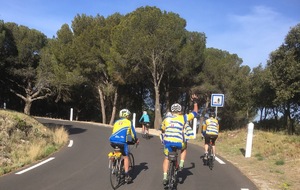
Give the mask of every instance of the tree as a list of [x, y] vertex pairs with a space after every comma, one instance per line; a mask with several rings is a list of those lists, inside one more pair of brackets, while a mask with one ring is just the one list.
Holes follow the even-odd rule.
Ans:
[[51, 93], [48, 84], [43, 82], [43, 81], [40, 77], [44, 75], [38, 72], [41, 49], [46, 46], [47, 40], [45, 35], [38, 31], [33, 29], [30, 29], [24, 26], [20, 26], [14, 23], [5, 23], [8, 33], [11, 33], [13, 37], [17, 52], [9, 59], [7, 59], [7, 64], [5, 70], [8, 74], [5, 79], [7, 86], [12, 93], [23, 100], [25, 104], [24, 109], [24, 113], [30, 115], [31, 106], [33, 101], [44, 99], [48, 97]]
[[[151, 80], [155, 94], [155, 120], [154, 124], [155, 128], [159, 128], [162, 118], [161, 118], [160, 95], [160, 86], [163, 78], [166, 72], [166, 69], [171, 63], [178, 64], [175, 60], [176, 56], [180, 49], [183, 37], [185, 33], [185, 28], [186, 22], [176, 14], [172, 13], [162, 12], [159, 8], [146, 6], [139, 8], [135, 11], [125, 16], [121, 23], [113, 30], [113, 38], [112, 42], [114, 69], [119, 72], [122, 80], [127, 81], [127, 79], [133, 76], [140, 71], [140, 67], [146, 69], [151, 76]], [[130, 73], [126, 72], [130, 69]]]
[[299, 113], [300, 95], [300, 45], [300, 23], [290, 30], [285, 38], [285, 42], [276, 50], [272, 52], [268, 61], [267, 65], [270, 69], [272, 76], [271, 86], [275, 89], [276, 97], [274, 101], [275, 105], [283, 107], [283, 113], [286, 126], [287, 130], [289, 134], [293, 134], [295, 129], [294, 123], [293, 121]]
[[253, 116], [254, 111], [251, 104], [247, 104], [250, 102], [249, 82], [249, 78], [250, 68], [246, 66], [241, 66], [242, 60], [235, 54], [230, 54], [229, 52], [213, 48], [208, 48], [205, 52], [205, 62], [203, 66], [203, 71], [199, 73], [197, 77], [198, 81], [196, 86], [194, 87], [193, 91], [199, 94], [200, 100], [200, 112], [201, 110], [200, 124], [202, 122], [206, 113], [213, 110], [210, 106], [210, 99], [212, 93], [217, 93], [224, 94], [225, 98], [224, 109], [218, 109], [218, 115], [221, 119], [221, 123], [224, 128], [234, 128], [241, 125], [245, 122], [245, 118], [249, 118]]

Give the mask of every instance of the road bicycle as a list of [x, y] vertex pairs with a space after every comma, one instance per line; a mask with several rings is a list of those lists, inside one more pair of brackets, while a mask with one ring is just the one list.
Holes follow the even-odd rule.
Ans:
[[212, 139], [210, 136], [209, 140], [210, 138], [210, 141], [208, 145], [208, 151], [207, 160], [207, 164], [211, 171], [213, 169], [214, 163], [214, 157], [212, 143]]
[[[121, 150], [118, 146], [115, 146], [114, 151], [109, 153], [108, 156], [109, 160], [109, 164], [110, 180], [111, 185], [114, 190], [121, 186], [121, 185], [125, 184], [125, 176], [124, 161]], [[129, 170], [132, 174], [134, 170], [134, 158], [133, 154], [129, 151], [128, 155], [129, 161]]]
[[148, 140], [149, 138], [150, 140], [149, 132], [150, 124], [148, 123], [143, 123], [144, 127], [144, 131], [142, 131], [142, 137]]
[[178, 148], [174, 146], [172, 146], [172, 152], [169, 152], [168, 157], [169, 162], [168, 179], [168, 183], [165, 187], [165, 189], [172, 190], [176, 190], [177, 188], [177, 182], [178, 184], [177, 175], [179, 167], [178, 162]]
[[205, 156], [203, 156], [199, 157], [203, 159], [204, 166], [205, 165], [207, 165], [210, 169], [211, 170], [213, 169], [214, 165], [214, 159], [215, 159], [214, 157], [212, 143], [212, 139], [213, 138], [209, 137], [209, 141], [208, 148], [207, 158], [205, 160]]

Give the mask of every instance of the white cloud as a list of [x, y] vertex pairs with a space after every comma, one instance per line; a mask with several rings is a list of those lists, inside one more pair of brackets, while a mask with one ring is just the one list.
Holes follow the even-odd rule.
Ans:
[[212, 46], [213, 47], [229, 51], [231, 53], [235, 53], [244, 60], [243, 64], [248, 65], [252, 68], [257, 66], [261, 63], [265, 65], [270, 53], [278, 48], [284, 41], [284, 39], [291, 27], [297, 23], [289, 18], [286, 18], [279, 13], [275, 11], [268, 7], [262, 6], [258, 6], [253, 8], [250, 12], [242, 15], [228, 15], [227, 19], [228, 23], [228, 27], [223, 33], [222, 31], [214, 36], [211, 42]]

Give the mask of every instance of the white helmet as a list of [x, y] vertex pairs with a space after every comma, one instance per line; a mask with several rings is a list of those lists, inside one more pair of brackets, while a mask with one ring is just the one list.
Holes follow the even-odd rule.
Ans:
[[176, 103], [172, 105], [171, 108], [171, 112], [181, 112], [182, 108], [180, 104]]
[[124, 118], [128, 117], [131, 113], [128, 109], [122, 109], [121, 111], [120, 109], [119, 116], [120, 118]]

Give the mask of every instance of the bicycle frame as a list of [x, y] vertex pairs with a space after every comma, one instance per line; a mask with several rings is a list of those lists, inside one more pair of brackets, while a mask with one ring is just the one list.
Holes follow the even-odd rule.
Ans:
[[124, 177], [124, 166], [123, 168], [124, 162], [122, 157], [122, 153], [121, 153], [119, 148], [117, 146], [114, 150], [114, 152], [110, 152], [109, 155], [108, 153], [109, 159], [110, 179], [111, 185], [113, 189], [117, 189], [121, 184], [121, 182]]

